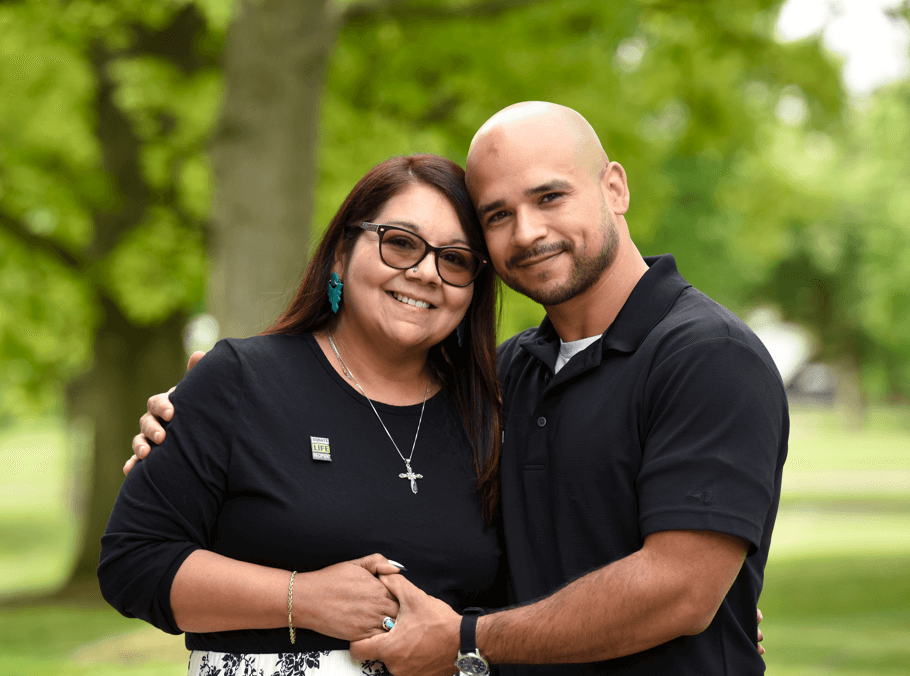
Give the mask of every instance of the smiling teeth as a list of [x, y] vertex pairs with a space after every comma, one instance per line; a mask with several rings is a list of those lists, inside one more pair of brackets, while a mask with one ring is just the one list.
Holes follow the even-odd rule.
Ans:
[[399, 294], [394, 294], [394, 298], [400, 302], [414, 306], [419, 308], [428, 309], [430, 308], [430, 304], [426, 302], [413, 299], [404, 296]]

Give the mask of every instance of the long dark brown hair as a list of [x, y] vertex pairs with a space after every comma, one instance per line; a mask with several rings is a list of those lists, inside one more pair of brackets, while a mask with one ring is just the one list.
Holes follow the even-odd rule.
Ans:
[[[423, 184], [439, 190], [454, 207], [471, 248], [488, 256], [480, 225], [465, 186], [463, 170], [457, 164], [439, 156], [419, 154], [391, 158], [371, 169], [355, 186], [336, 213], [307, 268], [303, 280], [288, 307], [262, 334], [296, 334], [331, 329], [335, 321], [328, 299], [328, 283], [336, 253], [347, 256], [363, 230], [356, 226], [363, 221], [372, 221], [388, 201], [410, 185]], [[473, 297], [465, 317], [462, 347], [453, 333], [429, 350], [428, 365], [432, 374], [458, 406], [472, 449], [484, 514], [491, 523], [498, 513], [502, 418], [500, 391], [496, 368], [496, 315], [499, 284], [491, 265], [487, 265], [473, 283]]]

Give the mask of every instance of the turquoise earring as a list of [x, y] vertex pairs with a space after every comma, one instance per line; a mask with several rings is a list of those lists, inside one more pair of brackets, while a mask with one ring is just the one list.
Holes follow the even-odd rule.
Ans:
[[343, 285], [337, 273], [333, 272], [330, 277], [329, 283], [328, 294], [333, 313], [337, 314], [342, 294]]

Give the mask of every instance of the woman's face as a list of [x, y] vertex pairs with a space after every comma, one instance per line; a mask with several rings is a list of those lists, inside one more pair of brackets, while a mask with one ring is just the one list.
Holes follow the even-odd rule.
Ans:
[[[474, 285], [456, 287], [442, 282], [437, 272], [435, 255], [429, 254], [413, 269], [400, 270], [387, 266], [380, 257], [378, 232], [364, 231], [358, 238], [344, 266], [337, 262], [334, 269], [343, 280], [343, 312], [339, 313], [339, 329], [358, 332], [365, 340], [421, 350], [428, 349], [452, 333], [465, 314], [472, 299]], [[378, 224], [394, 225], [412, 230], [434, 246], [454, 245], [470, 247], [454, 207], [441, 192], [424, 184], [412, 184], [388, 201], [372, 221]]]

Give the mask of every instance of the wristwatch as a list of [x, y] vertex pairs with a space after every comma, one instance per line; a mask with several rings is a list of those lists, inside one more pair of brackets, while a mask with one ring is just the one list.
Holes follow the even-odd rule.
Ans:
[[488, 674], [490, 667], [486, 659], [482, 656], [477, 648], [476, 635], [476, 625], [479, 617], [486, 612], [481, 608], [472, 607], [464, 609], [460, 629], [460, 649], [455, 664], [461, 674], [469, 676], [484, 676]]

